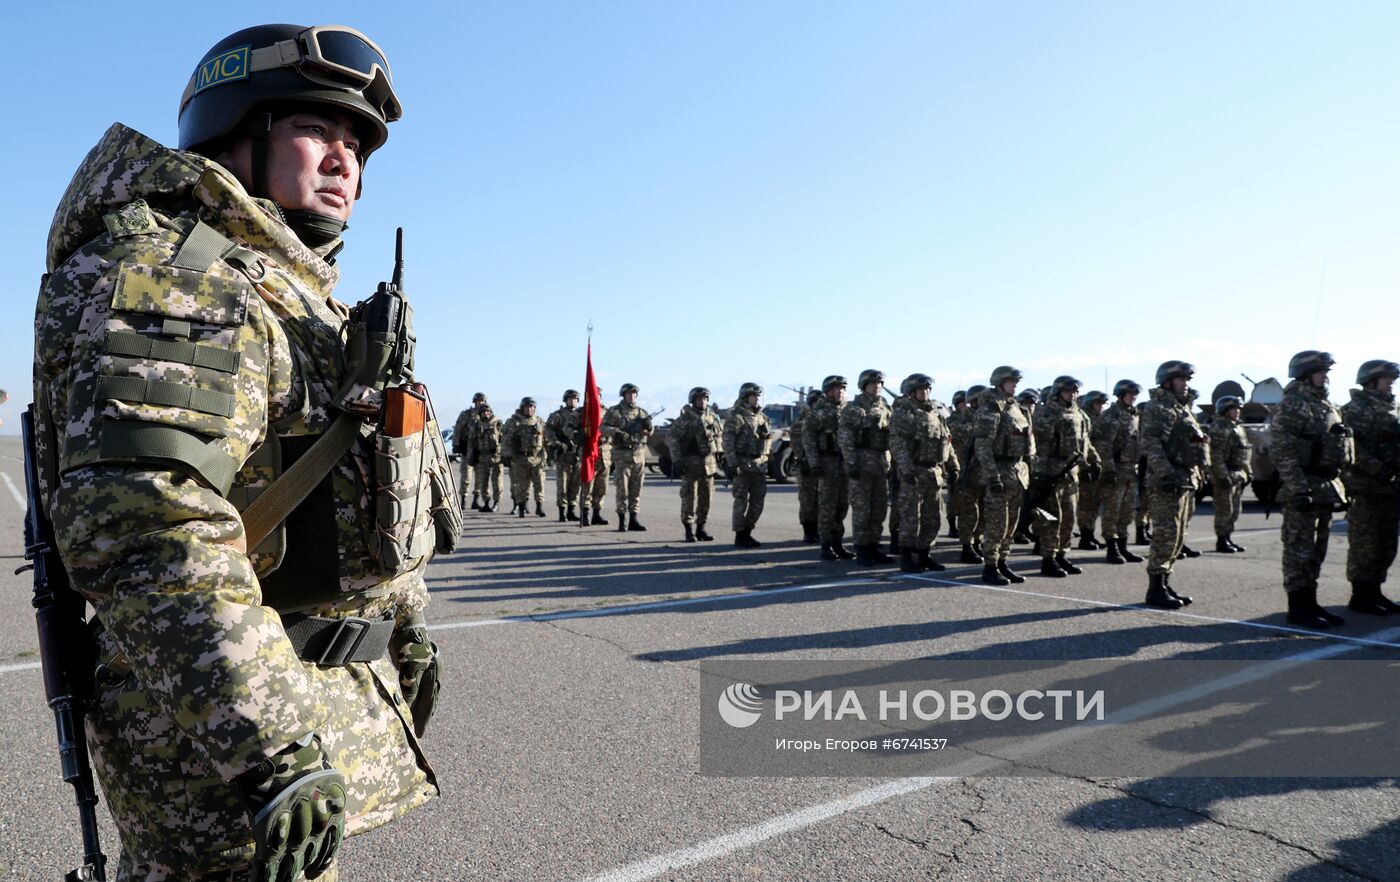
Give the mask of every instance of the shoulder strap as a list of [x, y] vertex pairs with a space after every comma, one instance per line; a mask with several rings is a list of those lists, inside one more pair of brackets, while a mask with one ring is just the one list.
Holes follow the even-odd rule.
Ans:
[[314, 489], [348, 450], [359, 433], [362, 421], [359, 417], [342, 412], [326, 433], [280, 477], [275, 480], [242, 514], [248, 552], [255, 550]]

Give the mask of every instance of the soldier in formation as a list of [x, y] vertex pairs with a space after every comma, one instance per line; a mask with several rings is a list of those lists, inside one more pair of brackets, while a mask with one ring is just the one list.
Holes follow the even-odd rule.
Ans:
[[1217, 538], [1216, 551], [1222, 553], [1244, 552], [1245, 548], [1233, 542], [1232, 535], [1241, 512], [1245, 487], [1252, 481], [1251, 458], [1252, 445], [1240, 421], [1243, 402], [1238, 396], [1223, 396], [1214, 403], [1214, 416], [1208, 431], [1211, 449], [1212, 487], [1215, 533]]
[[1400, 606], [1385, 596], [1381, 589], [1397, 551], [1397, 532], [1400, 528], [1400, 501], [1397, 497], [1397, 484], [1400, 480], [1400, 411], [1392, 389], [1400, 371], [1395, 361], [1374, 360], [1363, 363], [1355, 379], [1359, 388], [1350, 391], [1350, 401], [1341, 408], [1342, 418], [1354, 434], [1355, 460], [1342, 472], [1351, 506], [1348, 512], [1348, 540], [1347, 577], [1353, 587], [1349, 609], [1368, 614], [1400, 613]]
[[1023, 374], [1012, 366], [999, 366], [991, 373], [989, 390], [982, 395], [974, 423], [974, 452], [985, 489], [983, 507], [985, 544], [982, 582], [998, 586], [1025, 582], [1024, 578], [1010, 569], [1007, 561], [1014, 531], [1019, 519], [1024, 494], [1029, 485], [1029, 463], [1036, 452], [1030, 414], [1017, 400], [1016, 391]]
[[[1107, 544], [1098, 540], [1095, 527], [1099, 520], [1102, 506], [1102, 488], [1100, 479], [1091, 479], [1087, 471], [1081, 471], [1079, 478], [1079, 497], [1077, 503], [1077, 513], [1080, 538], [1077, 548], [1085, 551], [1102, 550]], [[1098, 390], [1093, 390], [1080, 397], [1079, 402], [1081, 411], [1088, 421], [1091, 437], [1094, 425], [1102, 414], [1107, 404], [1107, 394]]]
[[1149, 585], [1145, 601], [1147, 605], [1165, 609], [1178, 609], [1192, 602], [1191, 598], [1176, 592], [1171, 584], [1173, 564], [1180, 556], [1190, 513], [1200, 481], [1201, 467], [1209, 464], [1209, 439], [1192, 413], [1189, 380], [1194, 376], [1194, 367], [1183, 361], [1169, 361], [1160, 365], [1156, 373], [1157, 387], [1151, 390], [1148, 406], [1142, 411], [1139, 440], [1140, 448], [1147, 461], [1147, 472], [1144, 480], [1152, 489], [1150, 516], [1153, 529], [1147, 567]]
[[1329, 371], [1335, 362], [1329, 353], [1309, 350], [1297, 354], [1289, 361], [1290, 382], [1270, 422], [1271, 450], [1280, 478], [1279, 497], [1282, 501], [1282, 570], [1290, 623], [1322, 630], [1345, 623], [1343, 618], [1321, 607], [1316, 596], [1321, 567], [1326, 554], [1333, 514], [1346, 508], [1349, 500], [1340, 476], [1354, 465], [1354, 445], [1351, 431], [1328, 398]]
[[478, 391], [473, 397], [471, 406], [460, 413], [454, 425], [452, 440], [453, 452], [459, 456], [460, 470], [460, 499], [462, 509], [468, 508], [467, 491], [472, 490], [470, 505], [471, 510], [480, 510], [480, 502], [475, 490], [476, 483], [473, 465], [469, 463], [466, 455], [468, 446], [482, 407], [486, 405], [486, 395]]
[[[1031, 532], [1034, 527], [1034, 507], [1028, 504], [1029, 487], [1022, 492], [1021, 504], [1012, 539], [1014, 544], [1034, 544], [1033, 552], [1039, 555], [1039, 544], [1038, 537], [1032, 537]], [[1024, 411], [1027, 418], [1033, 423], [1036, 412], [1049, 391], [1048, 387], [1041, 392], [1031, 389], [1022, 390], [1015, 398]]]
[[771, 439], [771, 423], [761, 407], [762, 387], [750, 381], [743, 384], [723, 426], [723, 450], [730, 476], [732, 498], [732, 527], [735, 534], [734, 545], [740, 548], [757, 548], [762, 544], [751, 535], [763, 511], [767, 488], [767, 468]]
[[[579, 525], [607, 526], [610, 522], [602, 515], [609, 475], [609, 466], [612, 454], [612, 443], [610, 433], [600, 430], [598, 441], [598, 455], [594, 465], [594, 475], [591, 481], [582, 483], [582, 466], [580, 463], [579, 518]], [[603, 393], [601, 387], [595, 387], [595, 393], [600, 401]], [[583, 443], [581, 416], [580, 415], [580, 447]], [[591, 517], [586, 516], [591, 507]]]
[[1046, 401], [1036, 410], [1033, 420], [1036, 454], [1034, 462], [1032, 486], [1036, 488], [1035, 511], [1037, 519], [1037, 537], [1042, 559], [1041, 574], [1058, 578], [1082, 573], [1082, 569], [1068, 560], [1067, 553], [1073, 538], [1079, 492], [1078, 481], [1080, 467], [1092, 481], [1101, 474], [1098, 453], [1091, 443], [1089, 421], [1075, 402], [1081, 382], [1070, 376], [1056, 377]]
[[644, 477], [647, 441], [653, 430], [651, 416], [636, 404], [639, 391], [636, 385], [627, 382], [620, 387], [620, 402], [607, 409], [602, 422], [602, 431], [612, 444], [612, 467], [615, 484], [616, 504], [619, 519], [618, 532], [646, 531], [638, 519], [638, 507]]
[[901, 385], [901, 405], [894, 411], [890, 431], [890, 447], [901, 476], [899, 505], [904, 532], [900, 545], [901, 571], [945, 570], [944, 565], [931, 558], [931, 548], [940, 530], [940, 509], [943, 487], [958, 476], [959, 463], [953, 448], [951, 432], [943, 415], [943, 406], [931, 398], [932, 377], [917, 373], [909, 376]]
[[821, 556], [823, 560], [847, 560], [856, 556], [844, 547], [845, 520], [849, 505], [849, 480], [839, 439], [842, 412], [846, 406], [847, 379], [843, 376], [829, 375], [822, 381], [821, 396], [813, 406], [804, 426], [802, 441], [810, 475], [816, 479], [818, 498], [818, 533], [821, 540]]
[[582, 438], [582, 420], [578, 405], [580, 397], [576, 390], [568, 389], [563, 394], [563, 404], [545, 421], [545, 439], [554, 461], [556, 480], [556, 501], [559, 522], [577, 521], [579, 516], [575, 508], [580, 489], [580, 464], [579, 457]]
[[950, 506], [956, 513], [958, 520], [958, 535], [962, 548], [960, 558], [961, 563], [976, 564], [983, 563], [983, 533], [984, 521], [982, 514], [984, 489], [978, 461], [975, 456], [973, 439], [976, 412], [982, 396], [987, 390], [986, 386], [978, 384], [970, 387], [966, 392], [964, 409], [953, 413], [948, 420], [952, 441], [961, 469], [949, 492]]
[[681, 518], [686, 542], [711, 541], [714, 537], [705, 530], [713, 496], [718, 457], [724, 454], [722, 436], [723, 428], [718, 418], [709, 408], [710, 392], [704, 386], [690, 389], [687, 405], [683, 407], [680, 415], [671, 423], [667, 439], [671, 452], [674, 471], [680, 481]]
[[1143, 387], [1128, 378], [1117, 382], [1113, 389], [1114, 403], [1093, 422], [1092, 437], [1103, 471], [1100, 481], [1103, 510], [1103, 531], [1107, 548], [1105, 561], [1113, 564], [1136, 563], [1143, 559], [1128, 549], [1128, 529], [1135, 519], [1139, 481], [1138, 474], [1140, 453], [1139, 440], [1139, 413], [1135, 402]]
[[544, 422], [537, 416], [537, 406], [533, 397], [522, 398], [519, 408], [506, 422], [503, 428], [503, 456], [509, 466], [512, 497], [516, 512], [521, 519], [527, 516], [529, 503], [533, 495], [536, 516], [544, 518], [543, 497], [545, 462]]
[[818, 526], [819, 511], [818, 494], [819, 481], [811, 472], [802, 438], [807, 418], [822, 395], [820, 389], [810, 389], [805, 398], [805, 404], [789, 428], [789, 444], [798, 490], [798, 518], [803, 530], [803, 543], [816, 544], [820, 542]]
[[476, 483], [474, 497], [480, 499], [479, 510], [483, 512], [498, 512], [503, 490], [502, 462], [503, 444], [503, 424], [495, 415], [490, 405], [483, 403], [470, 427], [466, 458], [475, 471]]
[[888, 507], [889, 433], [892, 411], [881, 395], [884, 376], [879, 370], [867, 369], [861, 373], [858, 382], [861, 393], [840, 411], [838, 442], [849, 480], [849, 494], [857, 562], [868, 567], [892, 561], [879, 548]]

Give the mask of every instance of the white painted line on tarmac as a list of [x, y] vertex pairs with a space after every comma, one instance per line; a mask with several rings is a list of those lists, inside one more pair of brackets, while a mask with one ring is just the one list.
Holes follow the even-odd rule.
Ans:
[[18, 491], [17, 487], [8, 474], [0, 472], [0, 477], [22, 511], [27, 510], [27, 503], [23, 494]]
[[1057, 600], [1107, 608], [1180, 617], [1220, 624], [1227, 624], [1319, 638], [1325, 638], [1362, 645], [1400, 649], [1400, 643], [1383, 641], [1372, 638], [1356, 637], [1333, 632], [1298, 628], [1289, 626], [1211, 616], [1177, 610], [1165, 610], [1147, 607], [1139, 604], [1127, 604], [1005, 587], [958, 581], [916, 574], [906, 574], [895, 578], [902, 580], [917, 580], [946, 586], [970, 588]]
[[33, 662], [31, 663], [25, 663], [6, 665], [0, 666], [0, 674], [30, 670], [37, 670], [41, 668], [41, 662]]
[[491, 619], [430, 624], [428, 630], [435, 631], [580, 618], [602, 617], [685, 606], [763, 598], [799, 592], [888, 583], [882, 579], [850, 579], [833, 582], [790, 586], [782, 588], [762, 589], [738, 593], [732, 593], [578, 610], [570, 610], [553, 613], [504, 617]]
[[[694, 866], [851, 812], [1030, 757], [1050, 749], [1101, 731], [1104, 727], [1125, 724], [1220, 691], [1263, 679], [1280, 671], [1280, 667], [1342, 655], [1355, 650], [1353, 645], [1329, 644], [1251, 666], [1240, 671], [1149, 700], [1108, 715], [1104, 721], [1087, 723], [1033, 738], [1005, 752], [1004, 757], [982, 757], [957, 764], [938, 777], [907, 777], [865, 789], [835, 800], [801, 809], [668, 853], [628, 864], [589, 878], [585, 882], [646, 882], [678, 869]], [[1377, 633], [1388, 640], [1400, 637], [1400, 626]]]

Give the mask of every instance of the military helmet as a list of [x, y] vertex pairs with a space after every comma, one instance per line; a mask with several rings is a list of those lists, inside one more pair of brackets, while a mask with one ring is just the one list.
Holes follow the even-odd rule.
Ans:
[[357, 120], [361, 162], [387, 141], [387, 124], [402, 117], [402, 108], [395, 93], [388, 58], [367, 36], [352, 28], [335, 25], [310, 27], [288, 24], [266, 24], [240, 30], [219, 41], [201, 57], [182, 95], [178, 114], [179, 148], [209, 151], [236, 135], [250, 112], [262, 107], [288, 103], [324, 104]]
[[1017, 369], [1011, 366], [1004, 365], [998, 367], [993, 370], [990, 376], [989, 385], [994, 388], [998, 387], [1005, 381], [1014, 379], [1019, 382], [1023, 377], [1022, 373]]
[[1314, 350], [1308, 350], [1297, 353], [1290, 359], [1288, 367], [1288, 376], [1292, 379], [1303, 379], [1318, 371], [1327, 369], [1334, 365], [1335, 361], [1330, 353]]
[[976, 384], [969, 387], [966, 394], [967, 400], [970, 404], [981, 397], [988, 389], [988, 387], [980, 384]]
[[840, 387], [844, 388], [848, 386], [848, 381], [844, 376], [836, 375], [830, 375], [823, 379], [821, 389], [824, 393], [836, 387]]
[[478, 392], [473, 395], [472, 401], [474, 404], [479, 403], [484, 403], [487, 399], [484, 393]]
[[1364, 362], [1358, 371], [1356, 382], [1361, 386], [1366, 386], [1375, 380], [1387, 376], [1394, 378], [1400, 378], [1400, 365], [1394, 362], [1379, 359]]
[[528, 396], [521, 399], [520, 406], [521, 409], [531, 406], [536, 406], [536, 400]]
[[806, 404], [810, 407], [820, 400], [823, 394], [821, 390], [816, 389], [812, 389], [807, 393], [806, 400]]
[[566, 402], [571, 398], [575, 399], [579, 399], [580, 395], [578, 391], [573, 389], [566, 389], [561, 399]]
[[1103, 392], [1099, 390], [1093, 390], [1081, 396], [1080, 405], [1084, 407], [1088, 407], [1098, 402], [1107, 402], [1108, 396]]
[[1158, 386], [1164, 386], [1173, 379], [1178, 378], [1190, 379], [1194, 376], [1195, 370], [1194, 366], [1188, 362], [1177, 360], [1169, 360], [1161, 364], [1157, 370], [1155, 377]]
[[874, 369], [865, 369], [859, 376], [858, 383], [858, 387], [863, 391], [866, 385], [873, 382], [878, 382], [883, 383], [885, 378], [884, 372]]
[[1036, 404], [1040, 402], [1041, 398], [1041, 393], [1031, 389], [1027, 389], [1022, 391], [1016, 396], [1018, 401], [1029, 404]]
[[931, 388], [935, 381], [928, 375], [920, 373], [913, 373], [903, 380], [900, 387], [901, 395], [908, 396], [918, 389], [923, 388]]
[[1052, 395], [1058, 395], [1063, 391], [1067, 389], [1077, 393], [1083, 384], [1077, 379], [1068, 375], [1062, 375], [1055, 378], [1050, 388]]
[[952, 404], [955, 406], [959, 404], [967, 402], [967, 390], [957, 390], [952, 397]]
[[1141, 385], [1129, 379], [1121, 379], [1113, 386], [1113, 394], [1115, 398], [1119, 398], [1127, 394], [1139, 394], [1143, 391]]
[[1231, 408], [1243, 408], [1243, 402], [1240, 397], [1232, 395], [1225, 395], [1217, 399], [1214, 403], [1214, 412], [1218, 415], [1223, 415], [1225, 411]]
[[763, 393], [763, 387], [757, 383], [751, 382], [746, 382], [741, 385], [738, 396], [741, 400], [751, 395], [757, 395], [761, 396]]
[[698, 396], [711, 397], [710, 390], [704, 387], [697, 386], [692, 388], [689, 392], [687, 397], [687, 401], [693, 403]]
[[625, 383], [620, 387], [619, 396], [624, 396], [630, 392], [635, 393], [639, 393], [639, 389], [635, 384], [629, 383]]

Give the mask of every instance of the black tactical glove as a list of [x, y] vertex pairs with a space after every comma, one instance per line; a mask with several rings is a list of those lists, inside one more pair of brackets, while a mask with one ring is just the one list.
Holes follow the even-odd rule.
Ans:
[[436, 645], [428, 639], [425, 621], [421, 613], [415, 615], [395, 631], [390, 647], [399, 673], [401, 692], [411, 711], [415, 734], [422, 738], [435, 708], [441, 684], [441, 655]]
[[1291, 501], [1296, 506], [1306, 508], [1312, 507], [1315, 503], [1312, 493], [1308, 490], [1294, 495]]
[[344, 835], [346, 804], [345, 781], [341, 773], [330, 766], [316, 735], [309, 734], [236, 778], [251, 816], [256, 853], [253, 860], [254, 882], [288, 882], [300, 878], [315, 879], [331, 866]]

